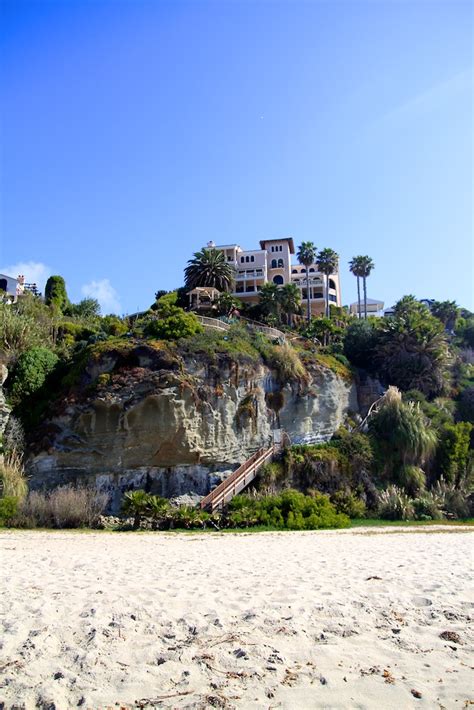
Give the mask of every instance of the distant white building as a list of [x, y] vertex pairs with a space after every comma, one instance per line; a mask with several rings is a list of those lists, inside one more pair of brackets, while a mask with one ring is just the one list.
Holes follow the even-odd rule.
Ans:
[[[369, 316], [382, 317], [384, 314], [383, 310], [384, 308], [384, 302], [379, 300], [367, 298], [367, 315]], [[365, 313], [364, 306], [364, 301], [362, 297], [360, 307], [360, 314], [358, 311], [359, 309], [358, 302], [352, 303], [350, 306], [350, 313], [359, 317], [359, 318], [363, 318]]]
[[0, 298], [5, 301], [10, 302], [16, 302], [18, 296], [23, 294], [25, 278], [21, 275], [16, 278], [4, 274], [0, 274]]

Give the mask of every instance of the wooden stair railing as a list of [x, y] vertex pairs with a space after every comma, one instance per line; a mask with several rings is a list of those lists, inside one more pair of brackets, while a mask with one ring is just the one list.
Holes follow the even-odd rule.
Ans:
[[202, 500], [200, 504], [201, 509], [206, 509], [212, 512], [218, 509], [222, 509], [231, 499], [245, 488], [256, 476], [261, 466], [273, 458], [275, 448], [273, 444], [269, 449], [261, 448], [254, 454], [228, 477], [223, 481], [204, 498]]

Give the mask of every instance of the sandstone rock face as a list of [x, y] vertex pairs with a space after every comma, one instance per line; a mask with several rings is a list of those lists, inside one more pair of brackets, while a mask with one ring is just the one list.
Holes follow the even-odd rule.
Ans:
[[0, 437], [2, 436], [5, 430], [10, 416], [11, 410], [7, 404], [5, 398], [2, 387], [4, 383], [8, 376], [8, 370], [4, 364], [0, 364]]
[[343, 421], [348, 410], [358, 411], [355, 386], [344, 381], [327, 368], [316, 366], [309, 371], [309, 383], [279, 383], [277, 374], [261, 363], [238, 364], [222, 354], [214, 362], [204, 356], [188, 357], [182, 366], [144, 346], [134, 352], [133, 367], [118, 367], [113, 352], [87, 368], [83, 387], [95, 383], [89, 394], [66, 400], [42, 428], [28, 464], [31, 488], [49, 487], [70, 482], [90, 483], [111, 492], [111, 510], [116, 509], [123, 491], [140, 487], [170, 498], [192, 492], [203, 496], [221, 480], [223, 470], [235, 468], [259, 448], [272, 444], [272, 429], [282, 426], [293, 443], [322, 441], [330, 437]]

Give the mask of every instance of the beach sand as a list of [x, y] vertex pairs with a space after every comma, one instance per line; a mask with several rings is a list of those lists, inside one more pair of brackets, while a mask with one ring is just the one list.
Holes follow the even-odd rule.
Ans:
[[102, 533], [23, 531], [1, 531], [0, 707], [49, 710], [116, 707], [213, 708], [380, 708], [463, 708], [473, 703], [473, 631], [468, 629], [472, 611], [472, 532], [460, 528], [402, 530], [393, 528], [342, 531], [234, 534]]

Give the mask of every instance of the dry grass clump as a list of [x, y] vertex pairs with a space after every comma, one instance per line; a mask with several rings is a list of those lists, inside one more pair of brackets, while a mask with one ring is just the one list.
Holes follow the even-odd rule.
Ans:
[[13, 497], [19, 500], [24, 499], [28, 491], [28, 487], [23, 464], [22, 456], [14, 450], [4, 456], [3, 462], [0, 463], [0, 497]]
[[108, 495], [91, 488], [74, 488], [70, 486], [62, 486], [48, 493], [40, 492], [31, 492], [21, 505], [20, 512], [20, 524], [26, 527], [69, 528], [94, 527], [97, 523], [108, 502]]

